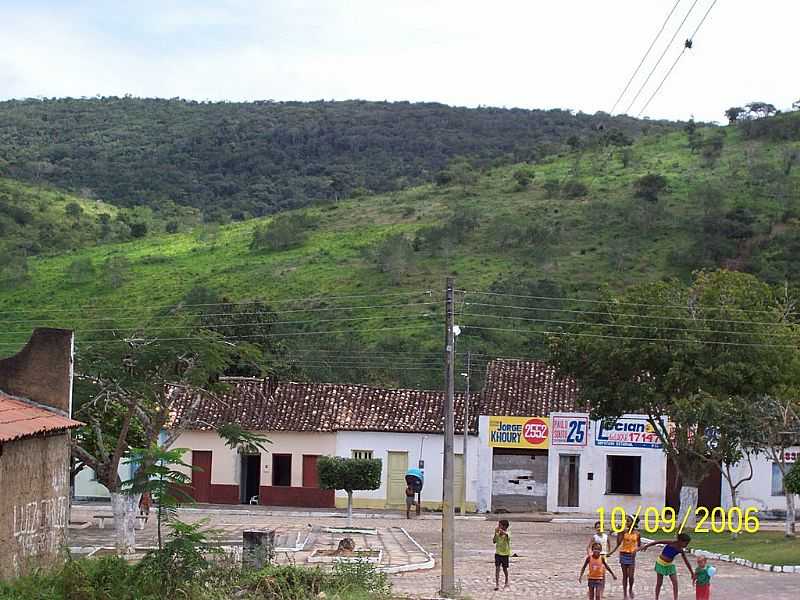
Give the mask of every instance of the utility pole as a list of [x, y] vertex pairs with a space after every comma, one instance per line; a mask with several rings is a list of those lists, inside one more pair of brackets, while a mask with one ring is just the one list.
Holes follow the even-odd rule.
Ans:
[[466, 357], [466, 384], [464, 402], [463, 447], [462, 455], [463, 463], [463, 493], [460, 511], [462, 516], [466, 514], [467, 510], [468, 471], [468, 441], [470, 417], [470, 376], [471, 352], [467, 350]]
[[441, 589], [440, 594], [446, 597], [455, 596], [454, 559], [455, 544], [454, 521], [454, 363], [455, 340], [454, 327], [454, 278], [448, 277], [446, 281], [446, 299], [445, 303], [446, 323], [445, 350], [445, 389], [444, 422], [443, 490], [442, 515]]

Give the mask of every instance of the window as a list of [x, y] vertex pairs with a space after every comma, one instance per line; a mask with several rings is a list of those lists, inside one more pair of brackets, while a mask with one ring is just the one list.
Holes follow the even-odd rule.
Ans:
[[607, 459], [606, 494], [640, 495], [641, 477], [641, 456], [609, 455]]
[[774, 496], [784, 496], [785, 492], [783, 488], [783, 474], [780, 467], [780, 463], [772, 463], [772, 472], [771, 495]]
[[273, 467], [272, 478], [272, 486], [291, 486], [291, 470], [292, 456], [289, 454], [273, 454], [272, 467]]
[[352, 458], [357, 459], [373, 459], [373, 450], [352, 450]]

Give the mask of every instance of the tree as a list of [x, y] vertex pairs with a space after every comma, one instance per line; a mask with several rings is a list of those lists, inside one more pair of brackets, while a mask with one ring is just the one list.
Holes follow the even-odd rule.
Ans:
[[66, 215], [76, 221], [79, 221], [84, 212], [84, 210], [81, 205], [76, 202], [69, 202], [65, 207], [65, 211]]
[[[145, 334], [146, 329], [126, 331], [113, 327], [112, 323], [100, 321], [99, 343], [79, 346], [76, 352], [75, 416], [88, 425], [80, 429], [73, 440], [73, 455], [79, 464], [93, 469], [99, 482], [109, 489], [114, 516], [116, 548], [123, 553], [132, 551], [134, 544], [134, 517], [136, 510], [135, 498], [123, 491], [118, 469], [121, 460], [131, 448], [148, 448], [159, 442], [163, 448], [169, 448], [181, 432], [194, 422], [195, 404], [183, 412], [179, 420], [175, 420], [173, 408], [177, 395], [168, 391], [181, 387], [213, 393], [225, 387], [217, 382], [219, 377], [246, 349], [245, 344], [237, 344], [222, 338], [219, 334], [196, 328], [192, 317], [175, 314], [170, 317], [169, 325], [155, 325]], [[256, 360], [257, 350], [251, 348], [252, 359]]]
[[[137, 468], [133, 478], [122, 483], [121, 489], [124, 494], [137, 498], [146, 492], [156, 505], [158, 550], [163, 549], [162, 532], [162, 523], [173, 520], [177, 515], [177, 508], [184, 502], [192, 502], [193, 498], [185, 491], [192, 484], [192, 478], [184, 472], [199, 469], [183, 461], [183, 456], [191, 450], [184, 448], [167, 449], [155, 443], [145, 448], [131, 448], [127, 454], [126, 464], [132, 465]], [[176, 466], [185, 470], [175, 470]]]
[[379, 488], [381, 483], [382, 463], [381, 459], [364, 459], [346, 458], [335, 456], [322, 456], [318, 461], [317, 466], [320, 485], [323, 489], [344, 490], [348, 496], [347, 519], [348, 527], [352, 525], [352, 496], [354, 491], [361, 490], [374, 490]]
[[67, 277], [69, 281], [74, 284], [82, 284], [91, 281], [94, 277], [96, 272], [94, 264], [90, 257], [85, 257], [83, 258], [77, 258], [70, 263], [67, 269]]
[[[576, 380], [582, 400], [590, 407], [594, 418], [614, 419], [626, 413], [646, 414], [666, 453], [682, 477], [681, 512], [697, 506], [697, 485], [709, 472], [710, 461], [725, 460], [718, 437], [707, 433], [730, 425], [718, 419], [732, 401], [751, 404], [792, 377], [789, 365], [794, 358], [797, 333], [785, 324], [785, 303], [765, 284], [748, 274], [724, 271], [698, 272], [689, 286], [674, 280], [636, 285], [620, 296], [610, 295], [594, 310], [599, 313], [549, 339], [553, 360], [560, 372]], [[731, 425], [725, 447], [743, 450], [742, 439]], [[669, 426], [662, 421], [663, 415], [669, 419]]]
[[131, 270], [131, 261], [125, 256], [119, 256], [112, 256], [107, 258], [102, 267], [102, 271], [108, 285], [113, 288], [118, 288], [129, 279]]
[[667, 188], [667, 181], [665, 177], [661, 175], [652, 173], [639, 178], [634, 183], [634, 193], [636, 197], [652, 202], [656, 202], [660, 193]]
[[142, 238], [146, 236], [148, 231], [148, 227], [147, 223], [143, 222], [135, 222], [130, 225], [131, 236], [135, 238]]
[[373, 251], [374, 260], [379, 272], [388, 274], [393, 283], [399, 283], [410, 268], [413, 263], [414, 253], [411, 243], [404, 234], [394, 234], [386, 238], [377, 244]]
[[685, 127], [687, 134], [689, 146], [692, 152], [696, 152], [699, 146], [700, 136], [698, 132], [696, 123], [693, 118], [690, 118]]
[[[762, 434], [767, 456], [779, 469], [784, 480], [784, 487], [786, 508], [785, 533], [786, 537], [794, 537], [796, 533], [796, 509], [793, 495], [787, 486], [786, 479], [792, 467], [786, 456], [789, 448], [800, 445], [800, 404], [797, 387], [787, 386], [776, 393], [765, 397], [762, 405], [763, 413], [758, 431]], [[790, 479], [789, 483], [791, 487], [793, 479]]]
[[250, 246], [250, 250], [257, 251], [270, 250], [277, 251], [291, 248], [302, 245], [307, 238], [310, 231], [318, 226], [318, 220], [304, 213], [278, 214], [271, 222], [263, 226], [257, 227], [253, 230], [253, 235]]
[[735, 106], [727, 109], [724, 114], [728, 119], [730, 124], [735, 124], [742, 115], [746, 112], [744, 108]]
[[798, 100], [792, 103], [792, 109], [796, 111], [799, 110], [800, 110], [800, 100]]
[[517, 190], [527, 190], [534, 178], [534, 173], [530, 170], [526, 168], [519, 168], [513, 172], [513, 177], [517, 185]]
[[749, 103], [745, 106], [746, 110], [746, 116], [751, 119], [757, 119], [769, 117], [777, 114], [777, 109], [773, 104], [757, 101]]

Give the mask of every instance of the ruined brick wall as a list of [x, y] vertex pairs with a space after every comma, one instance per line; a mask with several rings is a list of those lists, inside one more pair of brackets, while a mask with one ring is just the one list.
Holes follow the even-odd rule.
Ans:
[[63, 433], [55, 435], [32, 437], [3, 444], [0, 448], [0, 537], [0, 580], [28, 572], [34, 567], [55, 565], [61, 561], [65, 545], [69, 515], [69, 484], [68, 475], [69, 435]]

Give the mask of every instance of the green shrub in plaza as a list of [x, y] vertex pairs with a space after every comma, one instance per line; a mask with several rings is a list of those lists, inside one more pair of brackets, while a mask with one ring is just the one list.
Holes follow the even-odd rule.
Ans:
[[352, 522], [352, 495], [354, 490], [374, 490], [380, 488], [382, 465], [382, 461], [378, 459], [361, 459], [326, 456], [319, 459], [318, 464], [318, 474], [321, 487], [325, 489], [343, 490], [347, 493], [348, 501], [347, 523], [349, 527]]

